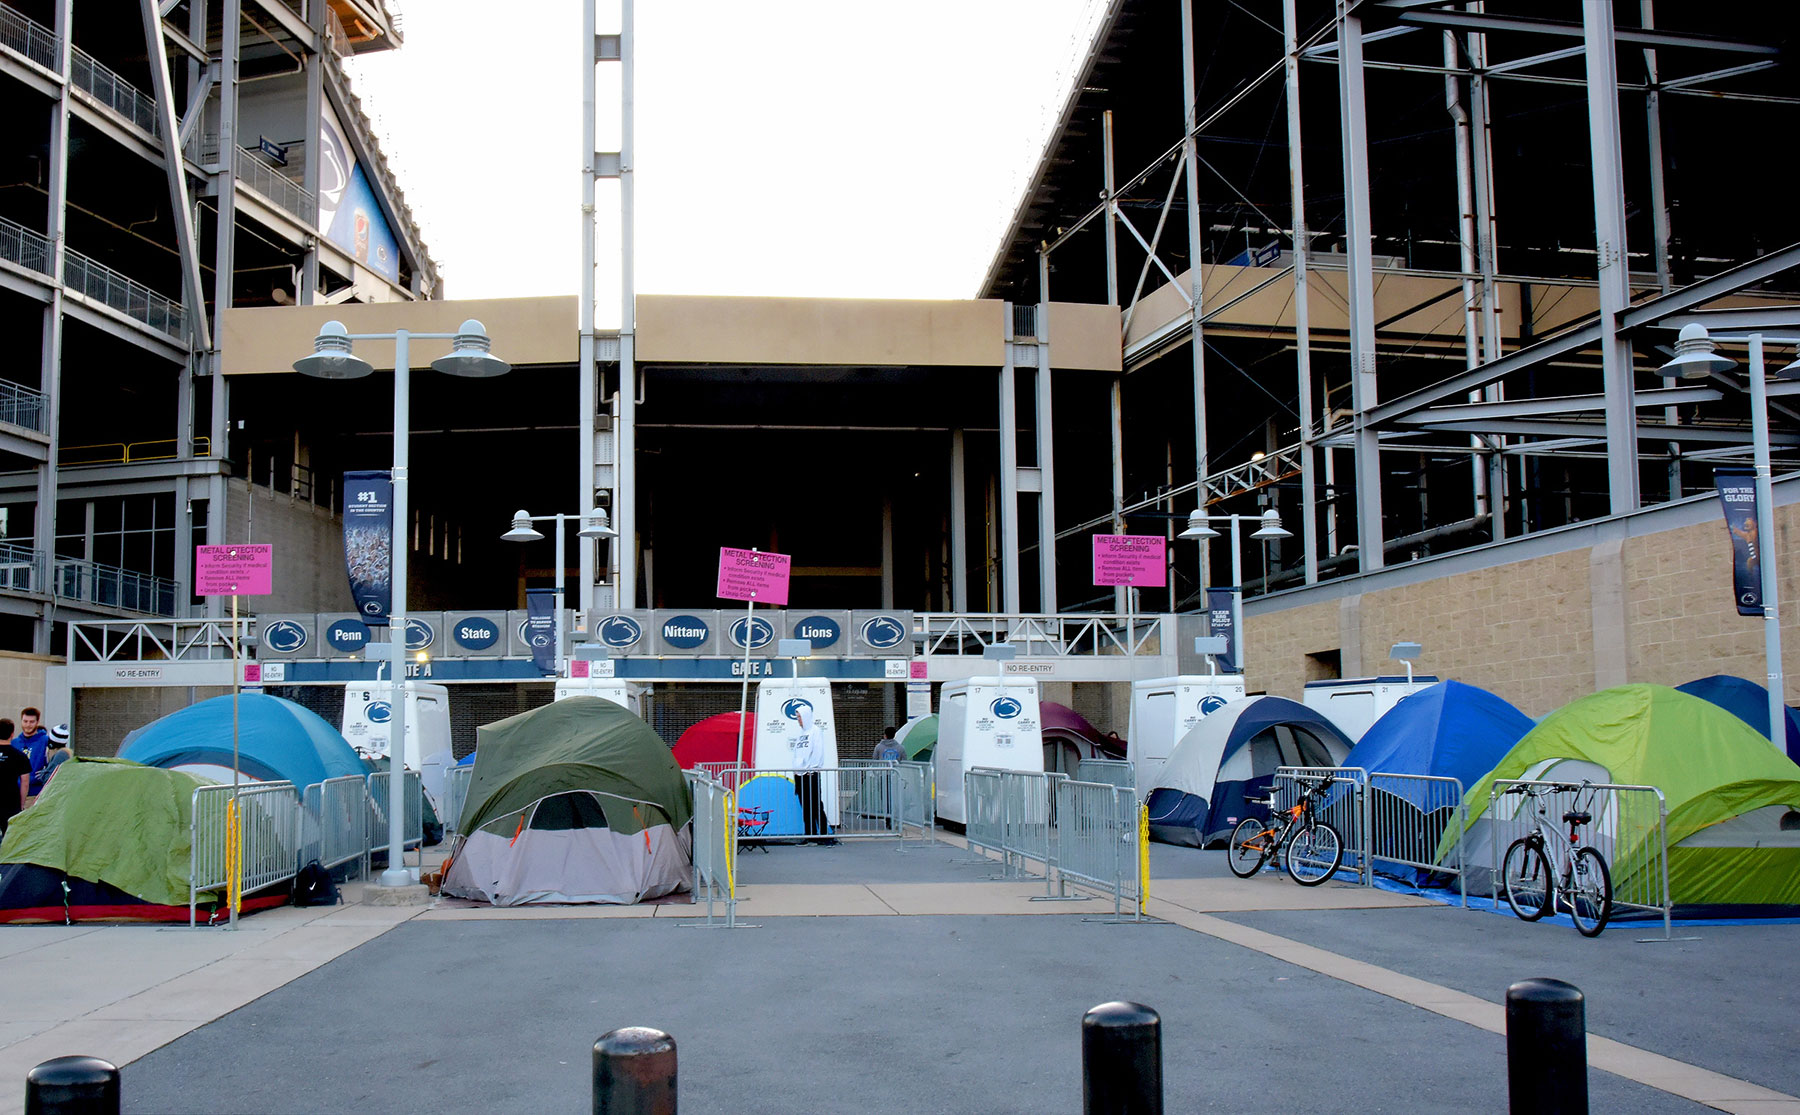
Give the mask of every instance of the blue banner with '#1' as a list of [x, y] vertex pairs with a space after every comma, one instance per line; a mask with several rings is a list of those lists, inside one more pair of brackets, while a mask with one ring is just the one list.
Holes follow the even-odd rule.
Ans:
[[1740, 616], [1764, 616], [1760, 554], [1762, 543], [1758, 536], [1759, 522], [1758, 496], [1754, 470], [1715, 468], [1715, 483], [1724, 509], [1724, 513], [1733, 548], [1733, 578], [1735, 602]]
[[546, 675], [554, 675], [557, 671], [555, 591], [545, 589], [528, 589], [527, 594], [527, 617], [524, 629], [524, 637], [531, 650], [534, 665]]
[[367, 624], [377, 625], [387, 624], [392, 601], [392, 482], [387, 470], [344, 473], [344, 547], [349, 586], [357, 612]]

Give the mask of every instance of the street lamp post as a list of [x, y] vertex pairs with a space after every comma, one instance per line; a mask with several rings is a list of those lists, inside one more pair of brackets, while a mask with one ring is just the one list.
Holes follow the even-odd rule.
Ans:
[[616, 532], [610, 527], [606, 510], [597, 506], [580, 516], [562, 513], [531, 516], [525, 509], [518, 510], [513, 517], [511, 529], [501, 536], [504, 541], [527, 542], [540, 540], [545, 536], [531, 526], [531, 522], [555, 520], [554, 542], [556, 550], [554, 573], [556, 664], [559, 677], [563, 674], [566, 656], [566, 634], [563, 629], [563, 613], [565, 605], [565, 521], [579, 518], [581, 526], [577, 533], [580, 538], [591, 539], [614, 537]]
[[426, 333], [403, 329], [388, 333], [351, 334], [340, 321], [326, 321], [315, 339], [315, 354], [293, 362], [296, 371], [315, 378], [341, 380], [362, 378], [373, 373], [373, 366], [352, 354], [354, 340], [393, 340], [395, 347], [393, 464], [391, 480], [395, 536], [390, 546], [392, 597], [389, 620], [391, 705], [387, 809], [389, 825], [388, 866], [379, 879], [382, 887], [403, 887], [414, 882], [403, 862], [405, 808], [403, 798], [406, 715], [407, 645], [406, 587], [410, 530], [408, 498], [408, 463], [410, 383], [409, 344], [411, 339], [452, 340], [452, 352], [432, 362], [432, 367], [441, 373], [468, 378], [486, 378], [506, 374], [512, 366], [489, 353], [490, 342], [482, 323], [472, 319], [464, 321], [456, 333]]
[[1210, 522], [1229, 522], [1232, 539], [1233, 607], [1233, 621], [1234, 637], [1241, 643], [1235, 650], [1238, 672], [1242, 674], [1244, 658], [1241, 644], [1243, 629], [1242, 611], [1243, 583], [1240, 524], [1246, 520], [1260, 525], [1251, 535], [1252, 539], [1266, 542], [1294, 537], [1291, 532], [1282, 527], [1278, 512], [1272, 508], [1257, 515], [1206, 515], [1199, 508], [1189, 514], [1186, 528], [1178, 537], [1185, 540], [1203, 541], [1219, 537], [1219, 533], [1206, 524]]
[[[1770, 740], [1779, 753], [1786, 754], [1786, 729], [1776, 553], [1778, 549], [1773, 520], [1772, 471], [1764, 358], [1764, 342], [1800, 343], [1800, 337], [1773, 336], [1760, 332], [1710, 336], [1704, 324], [1690, 323], [1681, 327], [1674, 357], [1660, 369], [1663, 374], [1689, 379], [1704, 379], [1735, 367], [1737, 362], [1716, 352], [1716, 340], [1748, 342], [1748, 368], [1757, 509], [1757, 542], [1754, 552], [1760, 574], [1764, 629]], [[1780, 380], [1800, 380], [1800, 358], [1776, 373]]]

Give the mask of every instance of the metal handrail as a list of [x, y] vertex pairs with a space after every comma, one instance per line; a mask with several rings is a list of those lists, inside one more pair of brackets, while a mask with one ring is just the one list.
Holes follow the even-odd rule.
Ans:
[[72, 290], [102, 303], [175, 339], [184, 337], [185, 311], [182, 304], [157, 293], [144, 285], [73, 250], [65, 250], [63, 283]]
[[40, 392], [8, 380], [0, 379], [0, 422], [42, 434], [48, 433], [45, 403], [46, 396]]
[[[59, 451], [59, 466], [74, 466], [143, 463], [181, 459], [175, 449], [179, 443], [174, 438], [128, 443], [98, 443], [87, 445], [62, 447]], [[211, 445], [209, 436], [194, 437], [194, 458], [211, 457]]]
[[318, 204], [315, 195], [264, 162], [255, 152], [240, 146], [234, 150], [234, 171], [239, 181], [309, 226], [316, 225], [318, 220]]
[[42, 593], [45, 580], [44, 572], [47, 567], [47, 558], [43, 552], [29, 547], [8, 543], [0, 543], [0, 591]]
[[914, 636], [923, 640], [922, 655], [979, 656], [989, 646], [1001, 643], [1013, 645], [1020, 655], [1031, 657], [1091, 657], [1141, 654], [1160, 633], [1160, 622], [1157, 616], [1136, 616], [1136, 629], [1127, 634], [1128, 616], [1098, 613], [1042, 614], [994, 614], [916, 613]]
[[157, 134], [155, 106], [153, 100], [89, 54], [77, 47], [71, 47], [71, 81], [79, 88], [92, 95], [103, 104], [152, 136]]
[[13, 50], [34, 62], [54, 72], [57, 68], [61, 45], [60, 38], [51, 29], [0, 3], [0, 45]]
[[52, 587], [55, 597], [160, 616], [174, 616], [177, 610], [178, 586], [174, 580], [88, 560], [59, 558], [55, 561]]
[[[14, 221], [0, 217], [0, 258], [47, 276], [51, 276], [52, 243], [48, 238]], [[11, 10], [0, 6], [0, 12]]]

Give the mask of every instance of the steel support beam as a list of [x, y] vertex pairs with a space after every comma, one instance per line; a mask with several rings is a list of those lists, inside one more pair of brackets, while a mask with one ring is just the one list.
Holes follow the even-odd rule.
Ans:
[[[1420, 431], [1485, 433], [1501, 431], [1517, 436], [1612, 438], [1612, 425], [1605, 423], [1520, 418], [1467, 421], [1452, 420], [1432, 422], [1415, 427]], [[1717, 444], [1737, 444], [1747, 442], [1747, 433], [1737, 430], [1686, 425], [1673, 427], [1652, 423], [1633, 423], [1633, 438]], [[1800, 434], [1776, 434], [1774, 443], [1784, 445], [1800, 445]]]
[[1607, 404], [1609, 505], [1611, 513], [1618, 516], [1636, 510], [1640, 501], [1639, 465], [1633, 411], [1635, 370], [1630, 342], [1620, 334], [1619, 314], [1631, 304], [1628, 263], [1620, 118], [1618, 105], [1616, 48], [1611, 5], [1583, 5], [1588, 83], [1587, 92], [1596, 234], [1602, 365]]
[[1300, 58], [1295, 0], [1283, 0], [1286, 120], [1290, 178], [1291, 250], [1293, 261], [1293, 301], [1298, 409], [1300, 417], [1301, 533], [1305, 584], [1314, 584], [1318, 578], [1318, 529], [1315, 496], [1314, 404], [1310, 358], [1310, 326], [1307, 258], [1310, 246], [1306, 216], [1299, 84]]
[[950, 521], [951, 605], [953, 612], [964, 613], [969, 612], [967, 477], [966, 451], [964, 431], [960, 428], [950, 431]]
[[[1003, 362], [998, 375], [998, 429], [1000, 561], [1002, 611], [1015, 615], [1021, 610], [1017, 436], [1016, 377], [1012, 346], [1007, 342]], [[1005, 316], [1009, 333], [1012, 310], [1010, 302], [1005, 307]]]
[[[1611, 4], [1584, 4], [1584, 22], [1580, 23], [1441, 9], [1412, 10], [1398, 16], [1402, 24], [1445, 27], [1467, 31], [1503, 32], [1586, 38], [1587, 10], [1602, 8], [1610, 19]], [[1618, 42], [1640, 46], [1700, 48], [1726, 52], [1773, 56], [1780, 54], [1779, 46], [1732, 40], [1711, 36], [1646, 29], [1620, 28], [1610, 37]]]
[[[1499, 419], [1603, 411], [1609, 401], [1607, 395], [1581, 395], [1475, 403], [1434, 407], [1398, 419], [1395, 424], [1401, 426], [1423, 426], [1451, 420], [1462, 421], [1495, 418]], [[1633, 406], [1639, 408], [1717, 401], [1724, 396], [1720, 390], [1709, 386], [1639, 390], [1634, 394]]]
[[[578, 406], [580, 414], [578, 437], [578, 513], [583, 513], [596, 499], [596, 446], [599, 400], [599, 369], [595, 356], [596, 217], [595, 138], [597, 127], [597, 76], [598, 54], [595, 3], [589, 0], [582, 4], [581, 61], [582, 104], [579, 141], [582, 161], [580, 227], [581, 296], [578, 311]], [[578, 539], [578, 606], [583, 614], [577, 626], [586, 622], [586, 614], [595, 607], [596, 548], [592, 539]], [[615, 599], [613, 607], [630, 608], [634, 603]], [[614, 553], [621, 552], [622, 533], [615, 542]]]
[[1339, 84], [1346, 214], [1347, 286], [1349, 317], [1355, 499], [1357, 518], [1359, 569], [1369, 573], [1384, 565], [1381, 475], [1378, 434], [1369, 422], [1369, 412], [1378, 402], [1373, 296], [1372, 237], [1369, 188], [1366, 104], [1364, 95], [1361, 19], [1352, 0], [1338, 0]]
[[[615, 435], [616, 473], [615, 514], [617, 535], [612, 544], [617, 556], [615, 607], [636, 608], [638, 552], [636, 454], [637, 373], [635, 359], [635, 0], [621, 0], [621, 136], [620, 157], [621, 301], [618, 422]], [[588, 147], [594, 146], [592, 132], [583, 137]], [[583, 482], [591, 485], [591, 475]]]
[[1039, 358], [1036, 373], [1036, 413], [1037, 461], [1040, 472], [1038, 531], [1038, 548], [1040, 593], [1039, 608], [1044, 614], [1058, 611], [1055, 533], [1055, 490], [1052, 350], [1050, 346], [1050, 307], [1048, 254], [1039, 252], [1039, 300], [1036, 317], [1036, 333], [1039, 344]]
[[[1196, 136], [1199, 131], [1195, 63], [1196, 42], [1191, 5], [1184, 0], [1178, 6], [1180, 13], [1184, 136], [1182, 143], [1183, 170], [1186, 180], [1186, 219], [1190, 288], [1187, 294], [1189, 319], [1196, 481], [1207, 475], [1209, 463], [1203, 311], [1203, 250], [1199, 207]], [[1205, 589], [1210, 585], [1209, 546], [1203, 541], [1198, 548], [1200, 600], [1205, 601]], [[1122, 504], [1122, 468], [1119, 469], [1119, 500]]]
[[[172, 209], [181, 264], [188, 330], [197, 351], [211, 350], [211, 333], [205, 312], [205, 297], [198, 256], [198, 249], [179, 138], [180, 130], [175, 110], [161, 19], [154, 0], [140, 0], [140, 11], [148, 51], [153, 95], [159, 130], [164, 148], [163, 162]], [[220, 288], [229, 291], [229, 271], [218, 272]], [[229, 148], [222, 148], [230, 164]], [[232, 61], [232, 77], [235, 78], [235, 57]], [[235, 33], [228, 33], [228, 37], [235, 44]], [[224, 173], [232, 173], [228, 165]]]

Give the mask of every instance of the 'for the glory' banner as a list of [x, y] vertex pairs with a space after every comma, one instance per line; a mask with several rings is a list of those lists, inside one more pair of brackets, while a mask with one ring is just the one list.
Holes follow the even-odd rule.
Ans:
[[392, 597], [392, 553], [393, 535], [391, 478], [387, 470], [344, 473], [344, 548], [349, 585], [357, 612], [367, 624], [379, 625], [388, 623]]
[[1735, 468], [1719, 468], [1715, 470], [1715, 483], [1724, 509], [1724, 513], [1733, 548], [1734, 595], [1739, 615], [1763, 617], [1761, 551], [1766, 542], [1758, 537], [1758, 500], [1754, 470]]

